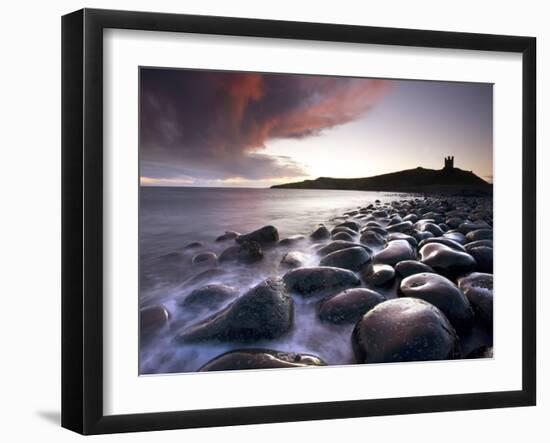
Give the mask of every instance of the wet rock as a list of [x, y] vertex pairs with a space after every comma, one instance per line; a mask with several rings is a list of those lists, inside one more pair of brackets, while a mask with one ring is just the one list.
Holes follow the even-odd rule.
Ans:
[[361, 227], [361, 224], [357, 222], [353, 221], [347, 221], [337, 225], [335, 228], [344, 227], [348, 228], [358, 233]]
[[280, 240], [279, 243], [280, 246], [291, 246], [302, 242], [306, 240], [306, 237], [303, 235], [293, 235]]
[[464, 219], [459, 217], [451, 217], [446, 220], [446, 224], [451, 228], [453, 229], [457, 229], [464, 221]]
[[387, 238], [388, 242], [396, 240], [406, 240], [413, 248], [417, 248], [418, 244], [417, 240], [413, 237], [409, 235], [402, 233], [391, 233]]
[[310, 238], [316, 241], [329, 239], [331, 235], [330, 232], [326, 226], [320, 225], [310, 236]]
[[373, 231], [367, 230], [362, 233], [359, 242], [371, 248], [378, 248], [382, 247], [385, 243], [384, 237], [377, 233]]
[[396, 240], [388, 243], [385, 248], [374, 255], [373, 259], [373, 263], [378, 264], [386, 264], [393, 266], [399, 262], [405, 260], [413, 260], [417, 257], [414, 250], [411, 246], [410, 243], [404, 240]]
[[463, 245], [465, 242], [466, 244], [466, 238], [462, 233], [458, 232], [446, 232], [443, 237], [443, 238], [447, 238], [456, 242]]
[[417, 215], [415, 214], [409, 214], [403, 218], [403, 221], [410, 221], [412, 223], [416, 223], [418, 220], [419, 219]]
[[364, 268], [361, 272], [361, 276], [364, 282], [370, 285], [378, 287], [383, 287], [388, 285], [392, 283], [395, 277], [395, 271], [393, 267], [385, 264], [372, 264]]
[[368, 232], [374, 232], [384, 237], [388, 235], [388, 231], [385, 229], [381, 227], [373, 226], [369, 226], [361, 230], [361, 234]]
[[335, 240], [348, 241], [350, 242], [354, 240], [354, 237], [349, 234], [350, 233], [344, 232], [338, 232], [332, 236], [332, 239]]
[[187, 250], [191, 249], [195, 249], [199, 248], [203, 246], [203, 243], [198, 241], [194, 241], [196, 242], [192, 242], [186, 245], [183, 249]]
[[493, 248], [493, 241], [491, 240], [480, 240], [468, 243], [467, 243], [463, 246], [468, 253], [472, 249], [478, 247], [484, 246], [488, 247]]
[[305, 263], [306, 259], [305, 255], [298, 251], [293, 251], [286, 253], [283, 257], [280, 264], [289, 268], [296, 268], [301, 266]]
[[212, 279], [217, 278], [225, 274], [224, 270], [220, 268], [212, 268], [201, 272], [198, 274], [190, 277], [183, 282], [183, 285], [193, 285], [207, 281]]
[[405, 221], [398, 223], [387, 226], [386, 229], [388, 232], [393, 233], [399, 232], [400, 233], [407, 233], [413, 231], [413, 223], [410, 221]]
[[470, 242], [482, 240], [493, 240], [493, 230], [491, 229], [479, 229], [468, 232], [465, 237], [466, 237], [467, 242]]
[[455, 331], [443, 313], [436, 307], [422, 300], [414, 298], [402, 298], [389, 300], [379, 304], [364, 315], [355, 326], [352, 336], [352, 342], [354, 353], [358, 362], [363, 363], [378, 363], [393, 362], [439, 360], [454, 358], [456, 354], [457, 338]]
[[400, 262], [395, 265], [395, 271], [401, 278], [405, 278], [411, 275], [422, 273], [435, 273], [435, 271], [429, 266], [421, 262], [414, 260], [405, 260]]
[[465, 358], [469, 359], [486, 358], [493, 358], [493, 347], [484, 345], [475, 349], [466, 355]]
[[480, 229], [490, 229], [491, 227], [487, 222], [480, 220], [474, 222], [470, 221], [467, 221], [458, 226], [459, 231], [465, 235], [467, 235], [470, 231], [474, 231]]
[[357, 235], [357, 232], [347, 227], [341, 226], [340, 226], [331, 230], [331, 234], [334, 236], [336, 234], [340, 232], [344, 232], [348, 234], [353, 237]]
[[348, 241], [340, 240], [335, 240], [320, 248], [317, 252], [319, 255], [323, 257], [333, 252], [353, 247], [363, 247], [366, 251], [370, 253], [372, 251], [366, 246], [362, 245], [358, 243]]
[[474, 272], [458, 280], [459, 287], [464, 293], [470, 302], [476, 315], [484, 322], [492, 327], [493, 321], [493, 275], [491, 274]]
[[474, 248], [470, 248], [469, 253], [475, 260], [477, 264], [475, 269], [479, 272], [493, 274], [493, 248], [485, 246], [479, 246]]
[[258, 242], [252, 241], [245, 241], [237, 245], [231, 247], [227, 249], [222, 252], [219, 258], [220, 263], [231, 261], [236, 261], [244, 263], [253, 263], [262, 260], [263, 256], [263, 252]]
[[456, 329], [464, 329], [469, 326], [473, 318], [473, 313], [468, 299], [461, 290], [446, 278], [440, 275], [432, 273], [423, 273], [410, 276], [402, 280], [400, 287], [400, 293], [405, 297], [415, 297], [427, 301], [442, 311]]
[[438, 243], [449, 247], [455, 250], [462, 252], [466, 252], [466, 249], [459, 243], [449, 238], [443, 237], [432, 237], [421, 241], [418, 248], [421, 248], [428, 244]]
[[149, 335], [161, 329], [168, 323], [170, 316], [169, 312], [164, 305], [158, 304], [160, 305], [154, 305], [143, 308], [140, 311], [140, 333], [143, 335]]
[[360, 270], [370, 263], [371, 259], [371, 255], [367, 252], [365, 248], [360, 246], [350, 248], [342, 249], [331, 253], [322, 258], [320, 262], [320, 266], [324, 266], [348, 269], [355, 272]]
[[232, 240], [236, 239], [240, 234], [234, 231], [225, 231], [225, 233], [219, 236], [214, 240], [217, 242], [221, 242], [225, 241]]
[[185, 308], [213, 308], [218, 306], [237, 296], [238, 292], [235, 288], [222, 284], [210, 284], [203, 287], [196, 289], [191, 292], [177, 304]]
[[430, 266], [437, 272], [449, 278], [454, 279], [459, 276], [462, 276], [476, 269], [477, 264], [474, 258], [469, 254], [449, 247], [443, 244], [437, 243], [428, 243], [420, 249], [421, 261]]
[[412, 235], [418, 242], [422, 242], [424, 240], [428, 238], [435, 238], [433, 234], [431, 232], [427, 231], [415, 231]]
[[288, 272], [284, 275], [283, 279], [287, 286], [288, 290], [306, 296], [321, 292], [331, 291], [355, 287], [360, 285], [360, 281], [354, 273], [348, 270], [339, 268], [318, 266], [320, 267], [307, 267], [295, 269]]
[[217, 257], [215, 253], [211, 252], [204, 252], [194, 255], [192, 258], [192, 264], [195, 265], [215, 265], [217, 262]]
[[186, 329], [178, 335], [175, 339], [190, 342], [215, 339], [221, 341], [270, 339], [278, 337], [289, 331], [292, 327], [293, 323], [294, 307], [292, 299], [288, 296], [285, 286], [281, 279], [269, 278], [249, 290], [242, 296], [218, 313], [197, 324]]
[[200, 368], [198, 372], [254, 369], [294, 368], [300, 367], [323, 366], [327, 364], [318, 357], [313, 355], [290, 352], [282, 352], [274, 350], [262, 349], [241, 349], [239, 350], [233, 350], [219, 356], [210, 361]]
[[353, 323], [357, 321], [367, 312], [379, 303], [385, 301], [385, 297], [378, 293], [372, 290], [364, 288], [351, 288], [343, 291], [322, 300], [319, 305], [319, 316], [321, 320], [337, 324], [348, 323]]
[[444, 232], [438, 225], [430, 222], [422, 224], [420, 231], [427, 231], [431, 233], [435, 236], [438, 237], [443, 236]]
[[242, 234], [236, 237], [236, 242], [240, 244], [251, 241], [256, 242], [262, 246], [271, 245], [278, 242], [279, 238], [277, 229], [273, 226], [269, 225], [270, 226], [265, 226], [255, 231], [251, 232], [247, 234]]

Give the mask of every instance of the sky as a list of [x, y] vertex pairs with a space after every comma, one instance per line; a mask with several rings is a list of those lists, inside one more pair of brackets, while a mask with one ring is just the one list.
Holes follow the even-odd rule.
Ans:
[[473, 172], [487, 181], [492, 181], [493, 96], [491, 84], [380, 79], [290, 74], [278, 74], [150, 68], [140, 68], [140, 183], [147, 186], [267, 187], [271, 185], [321, 177], [365, 177], [419, 167], [441, 169], [445, 156], [454, 155], [456, 167]]

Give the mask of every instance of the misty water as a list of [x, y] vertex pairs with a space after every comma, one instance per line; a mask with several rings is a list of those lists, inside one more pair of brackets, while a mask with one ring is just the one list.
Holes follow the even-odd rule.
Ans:
[[[315, 253], [315, 244], [308, 240], [289, 247], [275, 246], [264, 251], [264, 260], [249, 265], [226, 263], [217, 264], [225, 273], [197, 280], [196, 276], [209, 269], [203, 265], [192, 265], [191, 258], [199, 252], [213, 252], [218, 255], [225, 249], [233, 245], [234, 241], [216, 242], [215, 239], [226, 231], [249, 232], [266, 225], [273, 225], [278, 229], [280, 238], [300, 234], [308, 236], [321, 222], [330, 228], [343, 220], [344, 212], [368, 205], [378, 199], [383, 203], [403, 197], [404, 194], [353, 191], [273, 189], [212, 188], [182, 188], [142, 187], [140, 197], [140, 288], [139, 303], [141, 308], [157, 304], [166, 306], [171, 316], [169, 325], [151, 337], [140, 339], [140, 373], [153, 374], [195, 371], [211, 359], [230, 350], [240, 348], [266, 348], [280, 351], [316, 354], [329, 364], [337, 365], [353, 363], [350, 335], [354, 325], [334, 325], [319, 321], [316, 311], [317, 298], [305, 301], [295, 297], [295, 326], [291, 332], [278, 339], [243, 343], [206, 341], [199, 343], [177, 343], [172, 339], [182, 329], [196, 323], [220, 310], [189, 311], [177, 304], [194, 289], [213, 283], [221, 283], [238, 288], [240, 294], [270, 276], [282, 276], [288, 269], [280, 265], [281, 257], [290, 250], [303, 252], [307, 258], [307, 265], [317, 265], [320, 259]], [[192, 242], [201, 242], [203, 246], [190, 250], [184, 247]]]

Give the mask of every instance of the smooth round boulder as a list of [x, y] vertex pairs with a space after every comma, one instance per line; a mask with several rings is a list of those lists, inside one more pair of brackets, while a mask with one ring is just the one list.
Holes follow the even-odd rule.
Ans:
[[469, 252], [475, 260], [477, 264], [476, 269], [479, 272], [493, 274], [493, 248], [485, 246], [478, 246], [480, 247], [471, 248]]
[[197, 254], [192, 257], [192, 264], [195, 265], [202, 265], [200, 266], [209, 265], [215, 265], [217, 262], [217, 256], [215, 253], [211, 252], [203, 252], [198, 254]]
[[491, 227], [488, 223], [482, 220], [479, 220], [474, 222], [472, 221], [467, 221], [459, 225], [458, 230], [465, 235], [467, 235], [470, 231], [474, 231], [480, 229], [490, 229]]
[[383, 287], [391, 284], [395, 277], [395, 271], [393, 267], [389, 265], [383, 264], [372, 264], [364, 268], [361, 272], [361, 276], [363, 280], [366, 284], [378, 287]]
[[199, 248], [203, 246], [203, 243], [198, 241], [193, 242], [189, 243], [182, 249], [188, 250], [191, 249], [195, 249]]
[[410, 221], [403, 221], [401, 222], [389, 225], [386, 228], [387, 231], [391, 233], [407, 233], [413, 231], [413, 223]]
[[385, 248], [378, 252], [373, 257], [373, 263], [378, 264], [386, 264], [392, 266], [396, 265], [399, 262], [405, 260], [412, 260], [416, 259], [415, 251], [408, 241], [404, 240], [395, 240], [390, 242], [389, 242]]
[[310, 234], [310, 238], [316, 241], [324, 240], [329, 239], [331, 235], [330, 232], [326, 226], [322, 225], [321, 224], [314, 232]]
[[168, 323], [170, 316], [169, 312], [164, 305], [159, 304], [150, 306], [140, 309], [140, 331], [142, 335], [149, 335], [161, 329]]
[[318, 254], [323, 257], [333, 252], [354, 247], [363, 247], [366, 251], [370, 253], [372, 251], [366, 246], [362, 245], [358, 243], [342, 240], [335, 240], [325, 245], [316, 251]]
[[346, 232], [337, 232], [337, 233], [332, 235], [332, 239], [335, 240], [347, 241], [351, 242], [354, 240], [354, 236], [353, 236]]
[[251, 241], [247, 241], [240, 244], [229, 247], [220, 254], [219, 259], [220, 263], [232, 261], [238, 261], [244, 263], [253, 263], [259, 261], [263, 259], [263, 252], [258, 242]]
[[468, 232], [465, 237], [468, 243], [469, 242], [470, 242], [482, 240], [493, 240], [493, 230], [491, 229], [479, 229]]
[[268, 278], [248, 291], [221, 311], [195, 325], [183, 330], [175, 339], [179, 341], [194, 342], [206, 340], [237, 341], [267, 339], [277, 338], [289, 331], [293, 327], [294, 307], [293, 300], [288, 296], [286, 288], [282, 280], [277, 278]]
[[417, 248], [418, 247], [418, 243], [416, 239], [413, 236], [406, 234], [398, 232], [393, 232], [395, 233], [390, 233], [387, 238], [388, 242], [396, 240], [404, 240], [408, 241], [413, 248]]
[[359, 246], [339, 250], [331, 253], [322, 258], [320, 262], [320, 266], [325, 266], [346, 269], [356, 272], [362, 269], [369, 264], [371, 260], [371, 256], [363, 246]]
[[246, 234], [242, 234], [236, 237], [236, 242], [240, 244], [252, 241], [256, 242], [262, 246], [266, 246], [271, 245], [278, 242], [279, 238], [278, 231], [274, 226], [269, 225], [261, 228], [255, 231]]
[[367, 312], [379, 303], [385, 301], [385, 297], [375, 291], [364, 288], [351, 288], [338, 293], [322, 300], [319, 305], [319, 316], [321, 320], [337, 324], [349, 323], [353, 323], [357, 321]]
[[464, 293], [470, 302], [476, 315], [484, 322], [492, 327], [493, 321], [493, 275], [491, 274], [474, 272], [458, 280], [458, 286]]
[[482, 246], [486, 246], [492, 248], [493, 248], [493, 241], [491, 240], [479, 240], [474, 242], [466, 243], [464, 246], [466, 252], [470, 252], [471, 249]]
[[320, 267], [304, 267], [289, 271], [282, 277], [289, 291], [293, 292], [306, 297], [322, 292], [340, 290], [355, 287], [360, 285], [360, 280], [354, 273], [348, 270], [339, 268], [318, 266]]
[[365, 245], [371, 248], [380, 248], [385, 244], [385, 240], [383, 236], [376, 232], [369, 230], [362, 232], [360, 239], [359, 238], [360, 243]]
[[238, 291], [234, 288], [223, 284], [211, 284], [198, 288], [192, 291], [177, 304], [185, 308], [213, 308], [236, 297], [238, 295]]
[[357, 235], [357, 232], [347, 227], [341, 226], [337, 227], [336, 227], [331, 230], [331, 234], [334, 236], [336, 234], [340, 232], [344, 232], [348, 234], [353, 237]]
[[365, 228], [364, 227], [361, 231], [360, 230], [361, 234], [368, 232], [374, 232], [384, 237], [388, 235], [388, 231], [385, 229], [381, 227], [373, 226], [369, 226]]
[[437, 243], [428, 243], [420, 249], [421, 261], [434, 269], [438, 273], [452, 279], [467, 274], [475, 269], [477, 264], [474, 258], [469, 254], [449, 247], [443, 244]]
[[443, 235], [444, 231], [436, 224], [431, 222], [427, 222], [422, 224], [420, 230], [423, 231], [427, 231], [433, 234], [434, 236], [439, 237]]
[[443, 312], [456, 329], [462, 330], [469, 326], [473, 318], [473, 312], [468, 299], [461, 290], [448, 279], [440, 275], [432, 273], [420, 273], [408, 277], [402, 280], [399, 291], [401, 296], [419, 298], [435, 306]]
[[281, 265], [290, 268], [296, 268], [302, 266], [306, 260], [306, 256], [302, 252], [296, 251], [293, 251], [285, 253], [281, 260]]
[[211, 360], [200, 368], [198, 372], [237, 370], [258, 369], [293, 368], [317, 366], [323, 366], [327, 364], [318, 357], [313, 355], [290, 352], [282, 352], [274, 350], [262, 349], [241, 349], [230, 351]]
[[236, 239], [240, 234], [234, 231], [225, 231], [225, 233], [219, 236], [214, 240], [217, 242], [221, 242], [225, 241], [232, 240]]
[[458, 232], [446, 232], [443, 236], [443, 238], [447, 238], [456, 242], [457, 243], [462, 245], [467, 242], [466, 237], [461, 233], [457, 231]]
[[419, 249], [426, 245], [432, 243], [437, 243], [442, 244], [458, 251], [467, 252], [463, 245], [449, 238], [443, 237], [431, 237], [421, 241], [419, 245]]
[[302, 242], [306, 240], [306, 237], [303, 235], [293, 235], [280, 240], [279, 243], [280, 246], [291, 246]]
[[358, 233], [361, 227], [361, 224], [357, 222], [353, 221], [347, 221], [342, 223], [341, 223], [334, 227], [336, 228], [343, 227], [348, 228]]
[[382, 302], [369, 311], [357, 322], [352, 335], [352, 344], [355, 357], [359, 363], [377, 363], [440, 360], [450, 359], [456, 357], [457, 337], [453, 327], [443, 313], [433, 305], [417, 298], [399, 298]]
[[395, 265], [395, 271], [401, 278], [405, 278], [411, 275], [422, 273], [435, 273], [435, 271], [429, 266], [421, 262], [414, 260], [405, 260], [400, 262]]

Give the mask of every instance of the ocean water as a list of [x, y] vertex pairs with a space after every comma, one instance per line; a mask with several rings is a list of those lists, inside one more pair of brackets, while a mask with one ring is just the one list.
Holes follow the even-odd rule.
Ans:
[[[171, 314], [170, 324], [151, 338], [140, 340], [140, 373], [154, 374], [195, 371], [211, 359], [231, 349], [250, 347], [274, 349], [280, 351], [310, 353], [319, 356], [329, 364], [348, 364], [353, 362], [350, 337], [353, 325], [331, 325], [318, 320], [316, 310], [318, 298], [306, 302], [295, 298], [295, 326], [290, 333], [279, 339], [250, 343], [233, 343], [203, 342], [198, 344], [178, 343], [173, 340], [179, 331], [215, 313], [211, 311], [188, 312], [176, 303], [195, 289], [210, 283], [223, 283], [237, 288], [240, 294], [270, 276], [281, 276], [288, 270], [280, 265], [281, 257], [290, 250], [303, 252], [307, 258], [307, 265], [318, 265], [319, 258], [315, 253], [314, 244], [309, 241], [290, 247], [276, 247], [266, 250], [263, 261], [251, 265], [219, 264], [225, 273], [197, 281], [196, 276], [208, 269], [203, 266], [192, 265], [191, 260], [196, 253], [209, 251], [219, 254], [235, 242], [215, 242], [215, 238], [229, 230], [246, 233], [266, 225], [274, 225], [278, 229], [280, 238], [300, 234], [308, 236], [321, 222], [330, 228], [345, 219], [344, 213], [380, 200], [383, 204], [406, 196], [402, 194], [354, 191], [222, 188], [178, 188], [142, 187], [140, 197], [140, 224], [139, 237], [140, 259], [140, 307], [163, 303]], [[188, 251], [184, 246], [197, 241], [203, 243], [202, 247]]]

